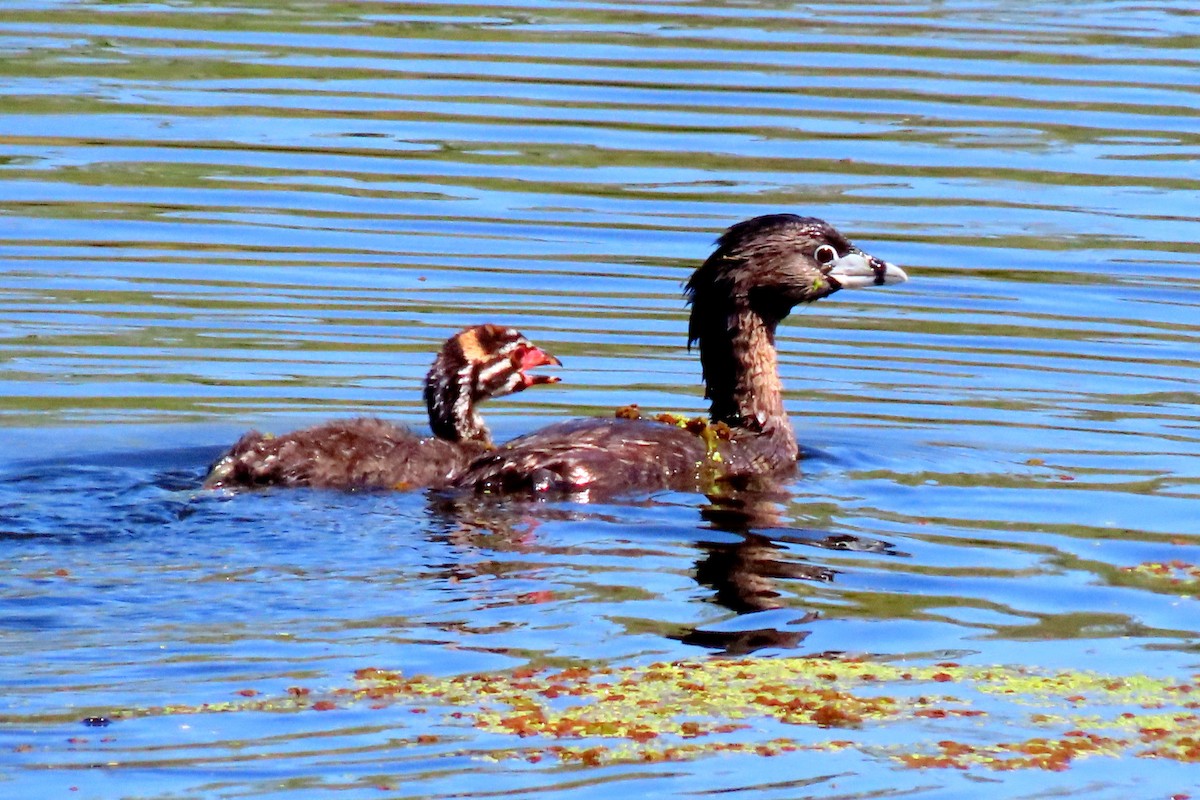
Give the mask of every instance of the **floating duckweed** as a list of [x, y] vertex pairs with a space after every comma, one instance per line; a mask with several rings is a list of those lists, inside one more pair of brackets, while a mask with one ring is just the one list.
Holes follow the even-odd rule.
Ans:
[[1200, 593], [1200, 566], [1179, 559], [1167, 562], [1144, 562], [1138, 565], [1122, 568], [1118, 574], [1117, 582], [1124, 585], [1132, 585], [1158, 592], [1194, 596]]
[[[1040, 672], [1018, 667], [967, 667], [951, 662], [917, 666], [847, 659], [779, 658], [660, 663], [639, 667], [530, 668], [450, 677], [408, 676], [394, 670], [371, 668], [356, 671], [352, 685], [321, 694], [305, 687], [290, 687], [284, 697], [269, 699], [243, 689], [235, 700], [189, 707], [172, 706], [105, 713], [111, 718], [193, 713], [336, 711], [359, 703], [380, 711], [405, 706], [411, 714], [395, 715], [396, 726], [418, 726], [408, 738], [414, 747], [448, 740], [445, 730], [429, 731], [428, 726], [470, 727], [520, 743], [487, 751], [486, 759], [584, 766], [685, 760], [724, 752], [770, 757], [800, 750], [832, 752], [850, 749], [886, 757], [901, 767], [926, 769], [1061, 770], [1082, 758], [1137, 756], [1200, 763], [1200, 687], [1189, 682], [1138, 675], [1117, 676], [1080, 672]], [[925, 742], [885, 746], [858, 732], [908, 722], [929, 738]], [[997, 731], [1033, 729], [1039, 735], [1008, 741]]]
[[[654, 421], [686, 430], [698, 436], [705, 442], [708, 459], [718, 463], [724, 462], [724, 458], [719, 451], [719, 442], [732, 439], [733, 431], [729, 425], [723, 422], [713, 423], [701, 416], [690, 417], [680, 414], [667, 412], [658, 414], [650, 418]], [[634, 403], [616, 409], [614, 415], [617, 419], [637, 420], [642, 418], [642, 413], [638, 405]]]
[[636, 420], [641, 419], [641, 413], [638, 404], [635, 403], [620, 407], [615, 412], [615, 417], [619, 419]]

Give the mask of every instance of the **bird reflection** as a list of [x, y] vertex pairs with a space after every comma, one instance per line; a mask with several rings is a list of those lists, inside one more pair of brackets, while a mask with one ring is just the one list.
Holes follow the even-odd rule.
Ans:
[[[827, 584], [835, 580], [838, 571], [797, 554], [797, 546], [836, 550], [870, 551], [902, 556], [887, 542], [797, 525], [789, 513], [803, 508], [784, 487], [759, 481], [753, 486], [740, 486], [709, 495], [698, 511], [709, 532], [693, 543], [699, 552], [692, 575], [698, 584], [711, 590], [710, 600], [750, 624], [764, 611], [771, 625], [740, 627], [728, 619], [721, 630], [689, 626], [664, 633], [677, 641], [732, 655], [742, 655], [765, 649], [797, 649], [811, 631], [804, 626], [819, 618], [818, 612], [798, 607], [793, 581]], [[652, 497], [637, 503], [608, 504], [489, 498], [472, 495], [438, 493], [430, 494], [430, 507], [435, 523], [435, 537], [453, 545], [456, 550], [547, 552], [546, 544], [538, 540], [537, 527], [550, 522], [583, 521], [629, 525], [621, 509], [657, 505]], [[673, 557], [651, 542], [619, 548], [621, 557]], [[465, 564], [445, 565], [449, 575], [461, 581]], [[494, 568], [490, 561], [465, 568], [487, 573]], [[590, 551], [571, 547], [571, 557], [586, 557]], [[617, 551], [605, 549], [605, 556], [617, 555]]]
[[714, 601], [737, 614], [744, 614], [784, 607], [783, 595], [779, 588], [779, 579], [794, 579], [827, 583], [833, 581], [836, 572], [826, 567], [786, 558], [784, 545], [758, 534], [746, 534], [741, 540], [729, 543], [698, 542], [704, 556], [696, 562], [695, 576], [698, 583], [714, 589]]

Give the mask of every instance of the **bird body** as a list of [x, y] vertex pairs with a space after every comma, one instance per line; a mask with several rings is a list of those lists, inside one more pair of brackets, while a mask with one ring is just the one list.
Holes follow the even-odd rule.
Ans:
[[272, 436], [253, 431], [246, 433], [211, 469], [204, 486], [211, 489], [264, 488], [270, 486], [308, 486], [322, 488], [389, 488], [402, 489], [443, 485], [454, 478], [470, 461], [488, 450], [483, 444], [451, 442], [429, 434], [421, 435], [408, 428], [377, 418], [366, 417], [324, 423], [280, 436]]
[[454, 488], [488, 494], [523, 492], [593, 492], [604, 495], [665, 489], [705, 491], [718, 482], [735, 483], [793, 471], [800, 451], [784, 405], [775, 341], [777, 326], [797, 304], [816, 301], [841, 289], [900, 283], [908, 279], [900, 268], [867, 255], [826, 222], [816, 218], [777, 213], [736, 223], [717, 239], [715, 250], [689, 279], [684, 292], [691, 305], [687, 344], [698, 346], [710, 419], [585, 418], [552, 425], [495, 448], [477, 408], [480, 402], [558, 378], [526, 374], [528, 368], [560, 363], [513, 330], [487, 324], [464, 330], [444, 343], [425, 382], [425, 397], [433, 435], [423, 435], [373, 418], [328, 423], [273, 439], [251, 431], [214, 465], [204, 486], [211, 488], [241, 488], [275, 485], [350, 488]]
[[494, 325], [478, 325], [450, 337], [439, 352], [425, 382], [425, 396], [432, 434], [421, 434], [374, 417], [329, 422], [277, 437], [250, 431], [213, 465], [204, 484], [206, 488], [232, 489], [277, 486], [307, 486], [329, 488], [411, 488], [444, 486], [493, 445], [490, 433], [479, 414], [478, 404], [489, 398], [513, 393], [537, 384], [558, 382], [556, 377], [526, 373], [527, 369], [559, 362], [515, 330]]
[[689, 279], [685, 292], [692, 306], [688, 328], [689, 345], [698, 345], [712, 425], [678, 426], [640, 419], [586, 419], [557, 424], [516, 439], [477, 458], [451, 485], [484, 493], [526, 491], [593, 492], [603, 494], [664, 489], [703, 490], [715, 480], [734, 481], [793, 470], [800, 451], [784, 405], [775, 344], [776, 325], [799, 303], [813, 302], [841, 289], [903, 282], [908, 277], [897, 267], [864, 254], [824, 220], [780, 213], [752, 219], [734, 225], [718, 239], [716, 249]]

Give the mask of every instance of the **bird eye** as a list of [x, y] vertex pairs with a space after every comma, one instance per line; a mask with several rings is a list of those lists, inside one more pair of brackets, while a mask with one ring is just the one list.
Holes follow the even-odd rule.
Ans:
[[814, 253], [814, 257], [819, 264], [826, 265], [832, 263], [838, 256], [837, 251], [830, 245], [826, 244], [822, 244], [815, 249]]

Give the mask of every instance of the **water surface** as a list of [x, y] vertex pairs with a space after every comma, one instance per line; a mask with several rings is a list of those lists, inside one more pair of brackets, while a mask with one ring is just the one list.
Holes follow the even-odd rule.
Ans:
[[[1172, 796], [1195, 786], [1194, 758], [1153, 752], [1155, 722], [1121, 730], [1118, 715], [1051, 691], [1045, 720], [984, 693], [967, 716], [824, 726], [757, 723], [730, 736], [753, 747], [648, 763], [653, 741], [620, 757], [610, 739], [555, 741], [606, 749], [601, 763], [530, 757], [547, 742], [479, 727], [434, 704], [350, 702], [341, 694], [366, 667], [441, 678], [538, 670], [849, 656], [869, 663], [1099, 673], [1133, 686], [1140, 675], [1186, 685], [1197, 671], [1200, 464], [1200, 220], [1200, 17], [1184, 2], [721, 3], [19, 2], [0, 13], [0, 551], [5, 577], [0, 594], [0, 783], [6, 796], [140, 797], [401, 797], [655, 794], [847, 797], [991, 795]], [[564, 383], [497, 402], [487, 409], [497, 439], [626, 404], [698, 415], [705, 410], [680, 289], [722, 228], [742, 218], [779, 210], [821, 216], [913, 278], [901, 287], [839, 294], [794, 314], [778, 338], [789, 411], [809, 457], [781, 495], [728, 504], [677, 492], [618, 503], [484, 503], [417, 493], [271, 492], [230, 497], [197, 490], [207, 464], [248, 427], [280, 432], [338, 415], [379, 414], [423, 427], [419, 385], [435, 348], [453, 330], [486, 320], [515, 326], [565, 361]], [[914, 768], [898, 759], [950, 740], [981, 746], [1064, 737], [1076, 706], [1093, 727], [1128, 743], [1055, 769]], [[781, 735], [817, 749], [764, 755], [752, 748]], [[1198, 735], [1194, 712], [1180, 706], [1170, 736]]]

